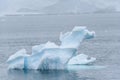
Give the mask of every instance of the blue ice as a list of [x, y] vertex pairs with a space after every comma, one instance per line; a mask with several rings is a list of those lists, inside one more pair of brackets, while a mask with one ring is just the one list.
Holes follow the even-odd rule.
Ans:
[[32, 49], [32, 54], [30, 55], [28, 55], [26, 50], [24, 49], [19, 50], [19, 51], [12, 55], [8, 58], [7, 62], [9, 66], [7, 67], [10, 69], [39, 69], [43, 70], [56, 69], [65, 69], [66, 67], [67, 66], [72, 64], [73, 65], [88, 64], [93, 62], [97, 59], [93, 57], [92, 57], [88, 59], [88, 55], [78, 53], [78, 47], [80, 46], [81, 42], [87, 39], [89, 39], [94, 38], [95, 34], [95, 32], [94, 31], [90, 31], [84, 26], [75, 26], [72, 31], [68, 32], [64, 34], [61, 32], [59, 39], [60, 39], [61, 43], [62, 44], [58, 45], [53, 42], [48, 41], [47, 43], [42, 44], [33, 46]]

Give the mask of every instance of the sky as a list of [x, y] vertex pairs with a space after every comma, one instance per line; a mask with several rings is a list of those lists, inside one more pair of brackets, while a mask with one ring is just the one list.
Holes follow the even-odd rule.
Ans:
[[[41, 9], [45, 7], [48, 7], [55, 4], [59, 4], [60, 1], [67, 1], [65, 0], [0, 0], [0, 13], [7, 12], [14, 12], [21, 8], [25, 8], [36, 9]], [[120, 11], [120, 0], [78, 0], [80, 1], [84, 1], [84, 2], [92, 4], [99, 7], [104, 8], [108, 6], [114, 7], [117, 11]], [[69, 4], [69, 1], [68, 2]]]

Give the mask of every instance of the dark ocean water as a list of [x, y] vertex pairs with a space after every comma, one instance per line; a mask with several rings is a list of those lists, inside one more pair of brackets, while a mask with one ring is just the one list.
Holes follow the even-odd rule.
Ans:
[[[71, 15], [39, 15], [19, 16], [11, 16], [1, 17], [0, 20], [0, 80], [120, 80], [120, 29], [120, 14], [118, 13], [110, 14], [91, 14]], [[7, 68], [6, 60], [7, 60], [9, 56], [13, 54], [20, 49], [24, 48], [28, 50], [28, 54], [31, 54], [31, 49], [33, 45], [42, 44], [40, 43], [45, 43], [49, 40], [55, 42], [56, 44], [60, 44], [59, 37], [60, 32], [66, 32], [72, 30], [73, 27], [78, 25], [87, 26], [89, 30], [94, 30], [96, 33], [96, 37], [93, 39], [84, 41], [79, 48], [79, 53], [83, 53], [97, 58], [96, 62], [91, 65], [87, 65], [83, 66], [83, 65], [75, 67], [69, 70], [49, 71], [33, 71], [35, 70], [30, 71], [16, 70], [12, 70], [8, 71]]]

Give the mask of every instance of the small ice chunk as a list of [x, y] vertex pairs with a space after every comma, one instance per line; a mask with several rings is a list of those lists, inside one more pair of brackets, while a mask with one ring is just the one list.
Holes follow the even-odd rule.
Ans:
[[69, 64], [77, 64], [75, 65], [79, 64], [81, 65], [84, 64], [89, 64], [95, 61], [97, 59], [93, 57], [87, 57], [89, 56], [84, 54], [80, 54], [76, 56], [71, 59], [70, 60], [68, 63]]
[[94, 31], [88, 32], [90, 31], [86, 30], [86, 35], [85, 39], [89, 39], [94, 38], [95, 34], [95, 32]]

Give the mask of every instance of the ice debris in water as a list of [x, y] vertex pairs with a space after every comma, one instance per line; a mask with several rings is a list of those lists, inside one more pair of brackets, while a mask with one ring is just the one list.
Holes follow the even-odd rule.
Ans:
[[56, 44], [52, 42], [48, 41], [47, 43], [33, 46], [32, 49], [32, 54], [30, 55], [27, 54], [25, 49], [23, 49], [17, 52], [8, 58], [7, 62], [9, 65], [8, 69], [39, 69], [43, 70], [56, 69], [65, 69], [67, 65], [71, 65], [70, 64], [74, 65], [79, 64], [79, 65], [82, 64], [88, 64], [95, 61], [97, 59], [92, 57], [89, 58], [87, 55], [83, 54], [79, 54], [77, 51], [78, 47], [79, 47], [81, 42], [86, 39], [90, 39], [94, 37], [95, 33], [94, 31], [88, 31], [86, 27], [82, 26], [76, 26], [76, 28], [75, 26], [71, 32], [64, 33], [66, 34], [61, 33], [60, 35], [60, 39], [61, 43], [59, 46]]

